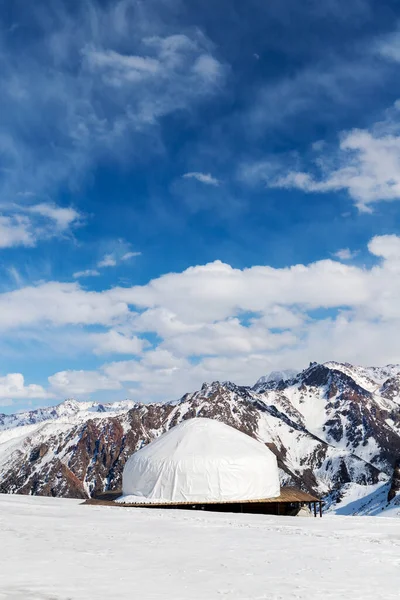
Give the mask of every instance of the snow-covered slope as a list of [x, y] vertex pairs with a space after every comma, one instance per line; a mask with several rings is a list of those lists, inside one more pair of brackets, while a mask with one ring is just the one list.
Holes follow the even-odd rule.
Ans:
[[9, 416], [0, 416], [0, 488], [1, 492], [81, 497], [121, 488], [121, 473], [126, 460], [133, 452], [183, 420], [195, 417], [206, 417], [222, 421], [265, 443], [277, 455], [281, 484], [293, 484], [327, 497], [335, 493], [335, 503], [344, 502], [345, 492], [358, 486], [368, 496], [371, 486], [382, 486], [391, 478], [393, 467], [400, 454], [400, 409], [393, 380], [398, 378], [396, 366], [366, 369], [338, 363], [313, 364], [300, 373], [287, 379], [277, 376], [251, 387], [236, 386], [231, 382], [204, 384], [200, 390], [187, 394], [174, 403], [141, 404], [130, 401], [114, 404], [102, 404], [69, 400], [57, 406]]
[[367, 367], [355, 366], [348, 363], [342, 363], [331, 361], [323, 364], [328, 368], [338, 370], [352, 378], [358, 385], [371, 392], [378, 391], [381, 385], [387, 380], [400, 375], [400, 365], [389, 365], [382, 367]]
[[347, 483], [339, 490], [334, 491], [325, 498], [325, 513], [330, 514], [353, 516], [367, 516], [400, 517], [400, 495], [398, 494], [388, 502], [388, 496], [390, 488], [390, 482], [383, 484], [379, 483], [374, 485], [364, 486], [353, 483]]
[[75, 500], [0, 495], [0, 600], [100, 600], [140, 598], [144, 600], [294, 600], [398, 600], [399, 590], [400, 519], [324, 517], [316, 519], [176, 510], [141, 509], [84, 505]]

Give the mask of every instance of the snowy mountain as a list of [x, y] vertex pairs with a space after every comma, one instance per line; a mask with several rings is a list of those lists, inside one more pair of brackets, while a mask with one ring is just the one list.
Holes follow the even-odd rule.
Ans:
[[379, 490], [382, 498], [387, 502], [394, 466], [400, 455], [400, 413], [399, 386], [400, 366], [392, 365], [381, 368], [365, 368], [332, 362], [323, 364], [313, 363], [299, 374], [289, 373], [269, 374], [251, 387], [238, 386], [231, 382], [204, 384], [200, 390], [185, 395], [178, 402], [145, 404], [129, 401], [106, 404], [68, 400], [57, 406], [13, 415], [0, 415], [0, 492], [60, 496], [84, 498], [101, 492], [120, 488], [122, 468], [130, 454], [179, 422], [197, 416], [218, 419], [248, 434], [266, 444], [277, 455], [282, 485], [294, 484], [326, 497], [330, 510], [337, 510], [353, 497], [364, 498]]
[[254, 389], [260, 388], [266, 384], [275, 385], [281, 382], [285, 382], [294, 378], [297, 374], [297, 372], [293, 370], [283, 370], [281, 371], [272, 371], [266, 375], [259, 378], [254, 387]]
[[93, 402], [79, 402], [72, 398], [66, 400], [57, 406], [40, 408], [35, 410], [22, 412], [9, 415], [0, 414], [0, 432], [15, 427], [27, 425], [37, 424], [44, 421], [57, 420], [61, 418], [75, 417], [80, 415], [84, 416], [88, 413], [110, 413], [115, 414], [122, 413], [136, 406], [136, 403], [130, 400], [104, 404]]

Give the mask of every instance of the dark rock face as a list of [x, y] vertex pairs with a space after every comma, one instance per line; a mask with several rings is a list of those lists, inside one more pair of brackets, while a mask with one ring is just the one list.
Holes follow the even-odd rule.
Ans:
[[[132, 453], [183, 420], [195, 417], [205, 417], [220, 420], [265, 443], [276, 454], [283, 484], [291, 484], [321, 495], [334, 492], [340, 495], [341, 486], [353, 482], [363, 485], [376, 483], [386, 474], [391, 475], [395, 458], [400, 455], [400, 406], [392, 398], [393, 381], [379, 387], [382, 393], [371, 392], [350, 376], [352, 365], [343, 365], [347, 372], [315, 363], [292, 379], [263, 383], [251, 389], [228, 382], [205, 384], [196, 393], [186, 395], [177, 403], [141, 404], [130, 402], [116, 414], [108, 405], [90, 404], [89, 408], [71, 400], [54, 408], [32, 411], [21, 416], [0, 416], [0, 428], [37, 424], [34, 432], [27, 435], [2, 459], [0, 475], [0, 492], [84, 498], [121, 488], [123, 465]], [[393, 485], [394, 495], [400, 488], [400, 467], [397, 463]]]
[[388, 493], [388, 502], [389, 502], [394, 499], [396, 495], [400, 492], [400, 457], [396, 462], [394, 468], [393, 474], [391, 482], [391, 486]]
[[384, 397], [392, 400], [397, 397], [400, 397], [400, 376], [398, 375], [389, 378], [384, 382], [380, 389], [380, 394]]

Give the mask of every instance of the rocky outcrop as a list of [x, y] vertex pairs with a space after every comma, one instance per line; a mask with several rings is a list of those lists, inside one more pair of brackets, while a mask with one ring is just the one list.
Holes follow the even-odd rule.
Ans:
[[396, 462], [395, 464], [393, 473], [391, 481], [391, 485], [388, 494], [388, 502], [391, 502], [397, 495], [400, 491], [400, 457]]

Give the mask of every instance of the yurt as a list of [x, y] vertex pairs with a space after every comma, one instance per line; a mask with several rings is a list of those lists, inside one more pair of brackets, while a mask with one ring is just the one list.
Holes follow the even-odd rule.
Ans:
[[184, 421], [135, 453], [128, 459], [123, 472], [123, 495], [120, 502], [177, 505], [184, 503], [235, 503], [271, 499], [280, 496], [280, 487], [276, 457], [265, 445], [245, 434], [221, 422], [205, 418], [195, 418]]

